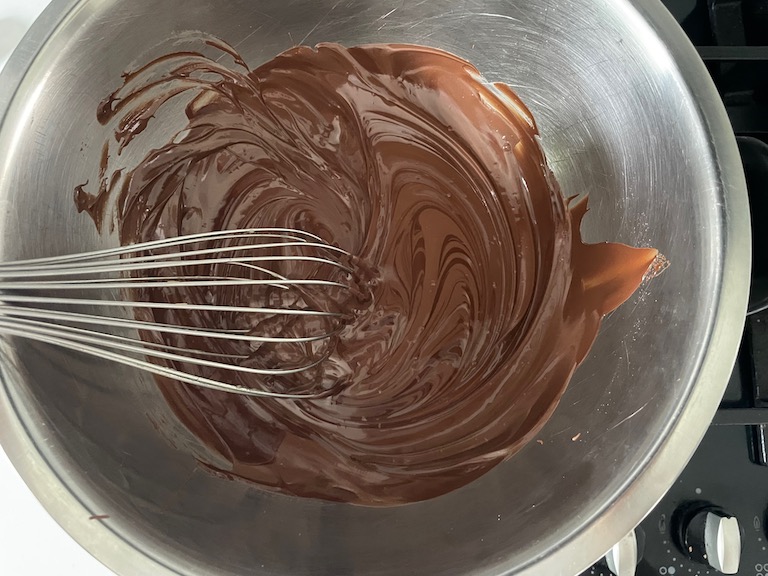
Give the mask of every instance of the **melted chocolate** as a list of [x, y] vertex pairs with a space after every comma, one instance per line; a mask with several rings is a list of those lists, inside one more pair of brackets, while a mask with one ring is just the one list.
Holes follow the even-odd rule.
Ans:
[[[340, 382], [327, 397], [299, 401], [250, 398], [160, 380], [164, 396], [183, 424], [232, 465], [224, 472], [282, 493], [370, 505], [393, 505], [435, 497], [470, 482], [519, 450], [535, 435], [553, 411], [570, 378], [596, 338], [601, 318], [631, 296], [657, 255], [655, 249], [581, 242], [579, 228], [587, 203], [565, 200], [543, 156], [533, 115], [507, 85], [486, 83], [471, 63], [441, 50], [413, 45], [371, 45], [348, 48], [333, 44], [292, 48], [251, 72], [230, 47], [210, 39], [205, 50], [171, 53], [124, 77], [124, 83], [97, 111], [101, 123], [114, 123], [119, 150], [128, 146], [169, 101], [187, 96], [188, 127], [122, 177], [106, 168], [120, 157], [105, 157], [100, 191], [92, 196], [79, 187], [75, 200], [100, 224], [111, 196], [121, 242], [126, 243], [209, 230], [256, 227], [298, 228], [318, 235], [354, 254], [356, 292], [317, 292], [304, 297], [347, 312], [347, 326], [321, 353], [331, 356], [311, 373], [279, 378], [250, 378], [248, 386], [289, 391], [335, 380]], [[213, 292], [189, 288], [146, 292], [140, 296], [186, 302], [243, 303], [274, 296], [229, 288]], [[238, 318], [211, 318], [197, 312], [156, 312], [148, 319], [210, 327], [240, 327]], [[293, 351], [275, 348], [244, 351], [251, 362], [286, 362]], [[271, 329], [283, 334], [306, 332], [307, 324], [269, 319]], [[279, 271], [301, 276], [340, 273], [300, 265]], [[194, 345], [242, 355], [238, 346], [199, 340]], [[233, 377], [186, 365], [185, 370], [230, 381]], [[178, 336], [166, 335], [164, 344], [191, 346]], [[217, 63], [229, 56], [232, 66]]]

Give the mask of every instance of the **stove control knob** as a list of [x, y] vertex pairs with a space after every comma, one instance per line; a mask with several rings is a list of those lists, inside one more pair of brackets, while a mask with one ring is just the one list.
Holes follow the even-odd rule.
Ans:
[[611, 549], [606, 555], [604, 561], [611, 572], [616, 576], [635, 576], [636, 567], [638, 563], [638, 543], [635, 531], [633, 530]]
[[691, 559], [711, 567], [724, 574], [738, 574], [742, 547], [741, 530], [737, 518], [716, 507], [707, 506], [690, 515], [686, 522], [682, 536], [682, 545], [684, 550]]

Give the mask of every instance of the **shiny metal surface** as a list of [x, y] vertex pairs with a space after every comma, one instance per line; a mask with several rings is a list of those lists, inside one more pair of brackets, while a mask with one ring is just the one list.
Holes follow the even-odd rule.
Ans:
[[[313, 368], [328, 358], [320, 353], [288, 366], [256, 368], [245, 365], [248, 355], [232, 355], [191, 348], [181, 348], [148, 342], [138, 336], [138, 331], [173, 334], [246, 343], [314, 343], [334, 338], [344, 326], [338, 321], [342, 313], [307, 305], [297, 296], [304, 306], [268, 307], [178, 303], [130, 299], [131, 289], [161, 287], [270, 286], [300, 294], [301, 287], [314, 286], [324, 290], [350, 290], [349, 285], [319, 278], [288, 278], [269, 269], [278, 261], [308, 261], [348, 272], [338, 258], [349, 253], [326, 242], [320, 237], [295, 229], [256, 228], [207, 232], [93, 251], [0, 263], [0, 334], [46, 343], [204, 388], [252, 396], [298, 399], [319, 398], [317, 389], [295, 394], [239, 386], [189, 373], [187, 364], [234, 372], [265, 375], [294, 374]], [[253, 321], [256, 326], [266, 315], [321, 316], [327, 323], [327, 330], [291, 337], [271, 336], [245, 330], [201, 329], [193, 325], [157, 323], [119, 317], [125, 309], [190, 309], [218, 314], [233, 313]], [[228, 271], [199, 276], [188, 273], [191, 268], [214, 263]], [[181, 363], [181, 370], [151, 362], [150, 357]], [[253, 279], [241, 272], [256, 269], [268, 279]], [[104, 307], [104, 314], [83, 313], [94, 306]], [[236, 241], [236, 245], [222, 245], [220, 241]]]
[[[435, 500], [397, 508], [371, 509], [281, 497], [217, 478], [198, 468], [195, 456], [205, 449], [180, 428], [173, 447], [158, 436], [153, 424], [174, 422], [147, 376], [48, 347], [14, 340], [1, 346], [0, 442], [31, 488], [55, 518], [83, 545], [119, 574], [193, 574], [390, 575], [417, 574], [573, 576], [604, 554], [648, 512], [684, 466], [713, 415], [734, 361], [746, 308], [750, 254], [748, 208], [737, 148], [719, 99], [705, 69], [679, 28], [657, 0], [438, 0], [404, 3], [398, 0], [191, 0], [183, 1], [54, 0], [0, 75], [0, 256], [2, 260], [53, 255], [114, 245], [114, 237], [98, 237], [72, 204], [72, 188], [96, 177], [103, 130], [94, 119], [97, 102], [119, 84], [121, 72], [169, 47], [160, 44], [177, 32], [202, 29], [231, 42], [254, 66], [296, 43], [418, 42], [448, 49], [474, 62], [490, 80], [506, 81], [519, 92], [539, 121], [544, 149], [566, 194], [590, 193], [592, 209], [583, 226], [588, 240], [615, 240], [660, 248], [673, 265], [607, 319], [588, 360], [579, 368], [558, 410], [537, 439], [513, 459], [467, 487]], [[89, 520], [92, 514], [109, 514], [107, 520]]]

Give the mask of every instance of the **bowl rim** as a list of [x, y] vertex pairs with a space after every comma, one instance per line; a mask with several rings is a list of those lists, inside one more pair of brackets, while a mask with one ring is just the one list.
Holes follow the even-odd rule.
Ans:
[[[710, 424], [726, 386], [737, 355], [746, 315], [751, 265], [751, 230], [746, 183], [735, 137], [722, 101], [704, 64], [690, 41], [660, 0], [624, 0], [631, 15], [642, 19], [665, 45], [684, 87], [698, 106], [697, 114], [709, 137], [707, 153], [719, 169], [715, 176], [722, 200], [722, 268], [719, 272], [717, 306], [695, 379], [688, 396], [679, 403], [678, 411], [642, 462], [636, 466], [634, 475], [626, 479], [621, 489], [581, 531], [570, 536], [547, 554], [532, 558], [523, 566], [502, 565], [503, 574], [522, 576], [569, 575], [580, 573], [631, 531], [653, 508], [681, 473]], [[107, 567], [120, 574], [182, 574], [148, 553], [133, 546], [102, 523], [88, 522], [90, 512], [85, 503], [70, 491], [54, 465], [40, 452], [16, 411], [6, 371], [0, 367], [0, 444], [27, 485], [51, 516], [84, 548]], [[18, 88], [40, 51], [82, 0], [52, 0], [27, 33], [0, 73], [0, 132]]]

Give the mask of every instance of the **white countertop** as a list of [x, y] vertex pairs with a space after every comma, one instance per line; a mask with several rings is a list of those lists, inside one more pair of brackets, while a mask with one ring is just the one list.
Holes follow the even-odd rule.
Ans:
[[[23, 482], [3, 451], [0, 449], [0, 574], [11, 576], [107, 576], [114, 574], [92, 557], [68, 536], [41, 506]], [[10, 54], [39, 13], [45, 8], [49, 0], [0, 0], [0, 70], [4, 66]]]

